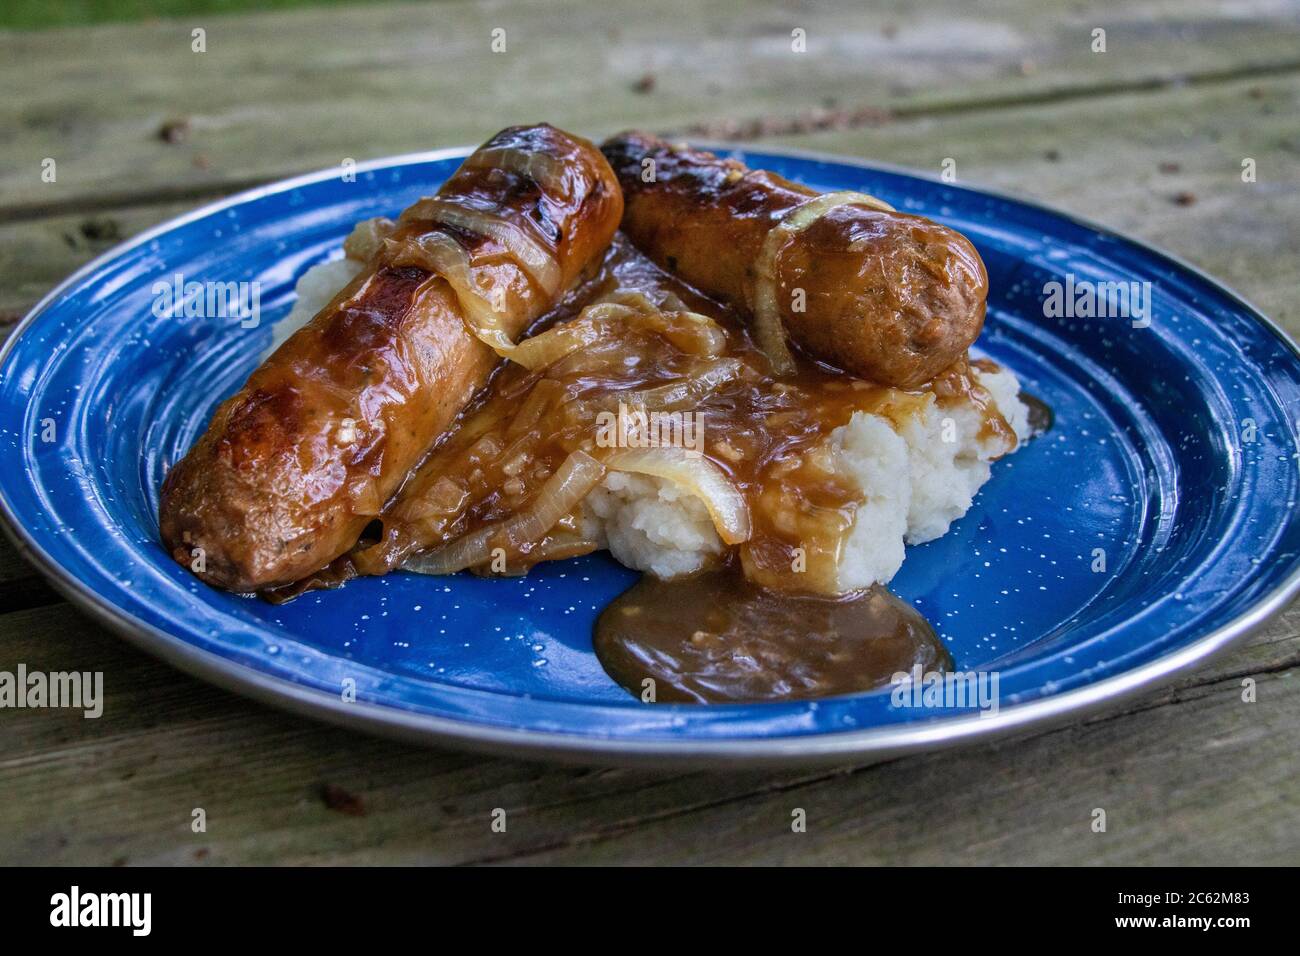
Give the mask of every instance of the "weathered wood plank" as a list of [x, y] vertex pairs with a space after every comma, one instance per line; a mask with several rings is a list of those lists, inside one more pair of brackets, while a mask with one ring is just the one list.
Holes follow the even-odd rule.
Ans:
[[[1297, 307], [1292, 266], [1300, 239], [1300, 75], [1234, 82], [1094, 100], [1043, 104], [1014, 111], [972, 111], [935, 118], [895, 121], [876, 127], [774, 137], [771, 145], [789, 145], [870, 158], [937, 173], [944, 158], [954, 158], [959, 182], [988, 185], [1047, 201], [1175, 251], [1236, 286], [1266, 309], [1289, 321]], [[57, 281], [95, 255], [156, 222], [194, 207], [192, 202], [173, 202], [107, 211], [76, 213], [0, 225], [0, 320], [13, 321]], [[1256, 159], [1257, 182], [1242, 182], [1241, 161]]]
[[164, 220], [188, 211], [200, 203], [192, 202], [158, 204], [100, 212], [73, 213], [0, 226], [0, 341], [4, 338], [15, 323], [49, 290], [85, 263], [132, 236]]
[[[774, 3], [740, 19], [729, 8], [664, 12], [636, 6], [441, 7], [437, 26], [425, 11], [212, 21], [226, 58], [196, 63], [175, 23], [72, 33], [73, 46], [0, 34], [0, 73], [12, 94], [0, 108], [14, 171], [0, 174], [0, 220], [51, 206], [67, 212], [0, 226], [0, 327], [98, 249], [193, 204], [149, 199], [219, 193], [244, 182], [356, 158], [477, 140], [501, 123], [549, 117], [593, 135], [635, 123], [660, 130], [700, 125], [935, 170], [944, 156], [957, 159], [959, 181], [994, 185], [1053, 202], [1170, 248], [1228, 282], [1300, 334], [1293, 266], [1300, 243], [1300, 82], [1294, 68], [1297, 11], [1277, 5], [1139, 2], [1118, 11], [1068, 3], [1026, 7], [1010, 0], [974, 11], [888, 6], [864, 15], [844, 7], [783, 13]], [[61, 712], [0, 710], [0, 862], [403, 862], [548, 861], [779, 862], [1294, 862], [1300, 855], [1293, 737], [1300, 715], [1294, 668], [1300, 660], [1300, 608], [1203, 671], [1100, 718], [1032, 738], [839, 773], [687, 775], [571, 770], [404, 747], [278, 714], [193, 681], [128, 648], [62, 604], [0, 616], [0, 668], [103, 669], [110, 700], [99, 722]], [[489, 60], [475, 36], [503, 17], [519, 59]], [[15, 554], [0, 541], [0, 588], [35, 586]], [[361, 798], [363, 817], [328, 809], [320, 789], [329, 783]], [[152, 138], [164, 119], [190, 116], [188, 138], [174, 146]], [[43, 148], [61, 150], [55, 199], [37, 176]], [[786, 54], [789, 25], [808, 20], [810, 60]], [[1110, 53], [1086, 50], [1092, 25], [1107, 26]], [[1240, 702], [1241, 678], [1258, 676], [1259, 703]], [[1258, 159], [1259, 183], [1239, 183], [1242, 157]], [[790, 833], [792, 808], [808, 810], [809, 833]], [[494, 806], [510, 813], [506, 835], [487, 827]], [[1108, 809], [1109, 833], [1092, 834], [1090, 812]], [[192, 808], [208, 811], [208, 833], [189, 831]], [[574, 23], [599, 51], [575, 54]], [[648, 72], [656, 78], [648, 94], [631, 89]], [[115, 65], [93, 62], [98, 50], [111, 48]], [[597, 62], [600, 80], [573, 65]], [[858, 108], [886, 106], [894, 120]]]
[[[773, 137], [772, 145], [790, 145], [871, 158], [937, 173], [944, 158], [955, 159], [959, 182], [988, 185], [1047, 201], [1173, 250], [1234, 285], [1272, 313], [1289, 322], [1297, 309], [1292, 264], [1300, 241], [1300, 75], [1232, 82], [1096, 100], [1041, 104], [1013, 112], [981, 111], [893, 122], [878, 127]], [[170, 202], [105, 211], [74, 213], [0, 225], [0, 335], [51, 286], [93, 256], [158, 221], [194, 207], [192, 202]], [[1256, 159], [1258, 175], [1254, 184], [1241, 181], [1241, 160]]]
[[[67, 711], [8, 711], [0, 715], [0, 863], [133, 862], [498, 862], [539, 859], [557, 861], [746, 862], [1213, 862], [1227, 852], [1250, 853], [1252, 862], [1295, 860], [1300, 840], [1293, 824], [1297, 797], [1292, 731], [1300, 714], [1294, 667], [1300, 662], [1300, 610], [1294, 609], [1247, 645], [1172, 686], [1072, 727], [1013, 741], [837, 772], [660, 775], [646, 772], [557, 768], [407, 747], [283, 716], [192, 681], [123, 645], [64, 606], [10, 615], [0, 666], [105, 671], [105, 713], [95, 721]], [[327, 785], [359, 799], [362, 816], [330, 809], [322, 791]], [[1109, 813], [1108, 834], [1092, 834], [1089, 814], [1098, 805]], [[789, 816], [796, 806], [808, 811], [809, 833], [793, 835]], [[1241, 702], [1242, 676], [1257, 678], [1257, 704]], [[200, 807], [207, 813], [207, 833], [190, 831], [191, 812]], [[491, 812], [506, 809], [507, 833], [490, 831]]]
[[[1058, 0], [1049, 3], [915, 4], [894, 0], [867, 10], [849, 0], [792, 7], [782, 2], [703, 4], [682, 0], [652, 4], [565, 0], [533, 3], [361, 7], [249, 16], [196, 18], [42, 33], [0, 33], [0, 120], [10, 161], [0, 173], [0, 214], [10, 216], [206, 191], [356, 159], [481, 140], [501, 125], [544, 119], [600, 135], [633, 123], [654, 128], [706, 125], [729, 131], [736, 120], [775, 118], [775, 126], [864, 122], [891, 111], [914, 117], [983, 104], [1000, 106], [1209, 77], [1263, 75], [1300, 66], [1300, 17], [1295, 8], [1262, 0], [1243, 0], [1228, 9], [1211, 0], [1170, 5], [1157, 0], [1115, 5]], [[206, 53], [191, 50], [191, 29], [206, 28]], [[1092, 52], [1094, 28], [1106, 29], [1106, 53]], [[806, 30], [806, 53], [792, 51], [792, 30]], [[44, 159], [57, 161], [56, 183], [41, 180]], [[505, 51], [495, 54], [491, 46], [495, 29], [505, 30]], [[172, 140], [165, 142], [159, 130], [174, 120]]]
[[[1120, 865], [1293, 864], [1300, 855], [1294, 824], [1297, 795], [1291, 735], [1300, 715], [1294, 672], [1261, 680], [1262, 702], [1243, 704], [1235, 681], [1205, 688], [1201, 696], [1135, 716], [1081, 725], [1032, 739], [890, 764], [659, 819], [655, 826], [617, 826], [604, 833], [598, 825], [546, 852], [525, 856], [526, 862], [608, 863], [637, 862], [855, 864], [1101, 864]], [[806, 812], [808, 832], [792, 833], [790, 821], [796, 808]], [[1107, 832], [1092, 832], [1093, 812], [1106, 811]], [[1188, 734], [1187, 721], [1194, 720], [1197, 732]]]

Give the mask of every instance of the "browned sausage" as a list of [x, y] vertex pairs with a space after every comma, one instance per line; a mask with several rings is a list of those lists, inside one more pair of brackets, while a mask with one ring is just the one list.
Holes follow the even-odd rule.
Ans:
[[[408, 210], [392, 239], [346, 289], [254, 371], [243, 388], [218, 408], [205, 434], [168, 475], [161, 490], [161, 537], [178, 562], [197, 569], [204, 580], [234, 591], [251, 591], [291, 583], [317, 570], [348, 549], [488, 376], [498, 357], [466, 328], [460, 299], [445, 277], [393, 253], [429, 237], [445, 245], [450, 236], [465, 254], [485, 301], [493, 302], [505, 333], [514, 338], [555, 304], [566, 288], [597, 262], [616, 230], [622, 209], [621, 194], [607, 164], [593, 144], [547, 125], [506, 129], [491, 139], [448, 180], [437, 195], [470, 216], [434, 212], [428, 199]], [[504, 230], [521, 229], [531, 242], [513, 241], [499, 229], [475, 230], [473, 218], [483, 212], [500, 218]]]
[[[788, 336], [810, 356], [880, 384], [911, 388], [925, 383], [964, 354], [979, 333], [984, 320], [987, 274], [978, 253], [963, 235], [920, 216], [840, 204], [785, 240], [773, 259], [777, 308]], [[767, 171], [749, 171], [744, 165], [701, 151], [674, 147], [652, 136], [630, 131], [608, 140], [602, 148], [618, 177], [626, 199], [622, 231], [655, 262], [702, 291], [752, 313], [755, 306], [755, 266], [770, 229], [818, 194]]]

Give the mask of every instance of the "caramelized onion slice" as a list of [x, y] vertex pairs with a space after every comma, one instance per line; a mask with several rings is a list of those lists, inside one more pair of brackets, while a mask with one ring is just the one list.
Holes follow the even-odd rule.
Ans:
[[747, 541], [751, 534], [751, 520], [747, 502], [737, 487], [716, 464], [704, 457], [692, 455], [685, 449], [672, 447], [617, 450], [605, 459], [605, 465], [611, 470], [648, 475], [669, 481], [697, 497], [703, 502], [720, 537], [727, 544], [732, 545]]
[[400, 221], [428, 220], [494, 238], [506, 248], [522, 268], [548, 296], [554, 296], [559, 290], [561, 283], [561, 271], [555, 256], [521, 226], [497, 214], [434, 196], [423, 198], [403, 212]]
[[735, 358], [724, 358], [709, 363], [698, 372], [686, 378], [653, 388], [609, 393], [604, 397], [629, 405], [643, 406], [650, 411], [676, 411], [696, 405], [706, 396], [724, 384], [739, 377], [744, 372], [744, 362]]
[[867, 194], [847, 191], [820, 195], [791, 211], [768, 232], [754, 266], [755, 281], [753, 310], [756, 343], [772, 363], [773, 369], [779, 375], [791, 374], [795, 368], [793, 358], [789, 350], [776, 296], [776, 257], [786, 242], [835, 208], [845, 205], [860, 205], [880, 211], [893, 211], [893, 207]]
[[635, 314], [635, 310], [630, 306], [613, 303], [599, 303], [586, 308], [577, 319], [561, 324], [538, 335], [524, 339], [506, 356], [529, 370], [538, 370], [553, 364], [573, 352], [593, 344], [608, 335], [614, 327], [613, 323]]
[[[725, 348], [727, 343], [725, 332], [719, 324], [707, 316], [686, 309], [671, 316], [664, 314], [660, 329], [661, 334], [682, 351], [708, 357], [718, 356]], [[679, 325], [675, 320], [683, 320]]]
[[457, 297], [466, 323], [473, 334], [502, 357], [510, 357], [515, 347], [502, 322], [501, 316], [486, 299], [472, 273], [468, 253], [455, 239], [441, 232], [432, 232], [400, 241], [386, 240], [390, 264], [398, 266], [415, 265], [441, 275], [450, 285]]
[[596, 541], [576, 535], [563, 534], [559, 535], [548, 535], [538, 547], [533, 549], [529, 555], [530, 562], [537, 564], [547, 561], [562, 560], [591, 553], [600, 549], [600, 544]]
[[718, 324], [706, 316], [687, 311], [663, 312], [640, 293], [616, 295], [586, 307], [579, 317], [515, 344], [503, 324], [500, 313], [493, 309], [473, 275], [469, 254], [457, 240], [443, 232], [431, 232], [398, 240], [382, 239], [388, 262], [393, 266], [413, 265], [441, 275], [454, 290], [469, 330], [498, 354], [534, 372], [547, 367], [578, 350], [597, 343], [630, 318], [642, 316], [669, 341], [688, 352], [712, 356], [725, 348], [725, 334]]
[[684, 352], [712, 357], [718, 354], [726, 345], [725, 333], [719, 325], [707, 316], [687, 311], [667, 313], [662, 311], [642, 295], [616, 297], [595, 303], [584, 308], [580, 316], [521, 342], [506, 356], [530, 370], [538, 370], [554, 364], [577, 350], [592, 345], [623, 328], [629, 320], [638, 319]]
[[689, 309], [679, 297], [671, 293], [660, 303], [655, 302], [642, 292], [620, 290], [601, 298], [598, 304], [614, 304], [628, 307], [640, 316], [647, 325], [683, 352], [712, 357], [717, 355], [725, 349], [727, 342], [725, 330], [714, 319]]
[[577, 507], [605, 474], [605, 465], [579, 449], [570, 454], [555, 473], [548, 479], [528, 506], [507, 519], [488, 525], [429, 551], [409, 558], [401, 566], [404, 570], [433, 575], [448, 574], [491, 562], [493, 548], [509, 546], [517, 551], [524, 545], [538, 542], [557, 524]]
[[562, 160], [545, 153], [508, 147], [497, 147], [488, 149], [479, 149], [466, 159], [464, 166], [474, 169], [501, 169], [531, 179], [543, 188], [545, 192], [567, 198], [570, 192], [565, 166]]

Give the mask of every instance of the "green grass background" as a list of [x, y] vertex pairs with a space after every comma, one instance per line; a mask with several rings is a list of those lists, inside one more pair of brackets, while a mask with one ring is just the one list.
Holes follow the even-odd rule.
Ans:
[[0, 28], [33, 29], [101, 23], [261, 10], [285, 9], [308, 6], [331, 6], [364, 2], [383, 2], [383, 0], [0, 0]]

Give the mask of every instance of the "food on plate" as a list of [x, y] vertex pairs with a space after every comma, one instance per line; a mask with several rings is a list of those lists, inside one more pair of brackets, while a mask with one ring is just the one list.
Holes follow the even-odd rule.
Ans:
[[[733, 312], [698, 295], [619, 239], [593, 285], [591, 304], [523, 342], [533, 356], [528, 366], [509, 362], [458, 426], [431, 454], [376, 523], [373, 536], [332, 569], [335, 579], [405, 568], [448, 573], [469, 568], [497, 574], [521, 574], [541, 560], [607, 548], [622, 564], [663, 577], [685, 576], [738, 558], [748, 578], [777, 589], [838, 596], [889, 581], [904, 561], [904, 545], [938, 538], [965, 510], [990, 473], [990, 462], [1013, 449], [1030, 431], [1014, 375], [983, 360], [960, 359], [934, 380], [913, 391], [878, 386], [803, 362], [794, 375], [777, 378]], [[562, 486], [562, 498], [546, 490], [569, 461], [583, 478]], [[545, 503], [558, 521], [545, 526], [524, 519]]]
[[886, 682], [896, 673], [932, 673], [952, 667], [946, 647], [915, 608], [881, 588], [873, 588], [857, 599], [834, 601], [761, 587], [735, 573], [711, 572], [669, 581], [650, 574], [608, 605], [597, 621], [592, 644], [608, 675], [640, 698], [652, 688], [658, 703], [712, 703], [818, 697], [867, 691]]
[[757, 340], [781, 372], [793, 369], [786, 337], [814, 358], [875, 383], [912, 389], [929, 381], [965, 354], [982, 330], [988, 277], [977, 251], [962, 234], [920, 216], [897, 212], [877, 198], [859, 193], [821, 194], [767, 171], [749, 170], [739, 162], [666, 142], [644, 133], [631, 132], [610, 139], [601, 147], [618, 176], [625, 198], [624, 233], [655, 262], [702, 292], [744, 309], [753, 319]]
[[436, 194], [409, 207], [395, 223], [381, 221], [353, 239], [351, 253], [366, 264], [313, 317], [254, 371], [243, 388], [218, 408], [207, 430], [163, 482], [160, 516], [162, 540], [177, 560], [190, 568], [198, 555], [204, 581], [232, 590], [248, 591], [288, 584], [311, 574], [350, 548], [482, 384], [498, 359], [488, 342], [519, 334], [560, 300], [565, 291], [604, 254], [621, 216], [621, 194], [603, 157], [590, 143], [546, 125], [505, 129], [483, 145]]
[[[1043, 425], [1043, 409], [1022, 395], [1014, 373], [968, 352], [982, 322], [987, 279], [977, 253], [963, 236], [920, 217], [894, 213], [869, 196], [820, 195], [771, 175], [630, 133], [605, 144], [612, 171], [590, 145], [548, 126], [503, 132], [467, 161], [437, 196], [390, 220], [359, 222], [339, 259], [313, 267], [298, 281], [298, 304], [275, 332], [278, 346], [164, 485], [163, 537], [183, 562], [196, 541], [218, 549], [212, 583], [278, 600], [391, 571], [519, 576], [539, 564], [602, 550], [648, 576], [601, 615], [594, 648], [612, 678], [644, 699], [705, 702], [821, 696], [870, 689], [897, 672], [948, 667], [947, 651], [918, 613], [883, 589], [905, 560], [905, 546], [938, 538], [967, 511], [995, 460], [1014, 451]], [[654, 160], [658, 183], [631, 180], [643, 157]], [[806, 291], [806, 312], [773, 304]], [[330, 332], [361, 321], [367, 335]]]

